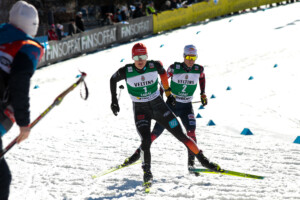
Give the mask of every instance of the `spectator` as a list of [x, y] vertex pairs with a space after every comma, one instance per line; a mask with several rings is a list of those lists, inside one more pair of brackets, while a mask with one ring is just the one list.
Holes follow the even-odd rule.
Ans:
[[162, 5], [161, 11], [171, 10], [172, 9], [171, 6], [171, 1], [167, 0], [163, 6]]
[[171, 9], [177, 9], [177, 0], [171, 0]]
[[196, 0], [188, 0], [187, 3], [188, 5], [193, 4], [197, 2]]
[[140, 17], [145, 16], [142, 10], [143, 6], [142, 2], [141, 4], [140, 2], [136, 7], [135, 11], [133, 13], [133, 19], [136, 18]]
[[75, 20], [75, 23], [78, 28], [78, 30], [79, 28], [82, 33], [83, 31], [84, 33], [85, 29], [82, 17], [82, 12], [77, 12]]
[[157, 14], [157, 12], [155, 8], [154, 9], [154, 5], [153, 1], [149, 1], [149, 3], [146, 8], [146, 15], [148, 16], [153, 14]]
[[78, 27], [77, 27], [74, 19], [69, 20], [71, 21], [71, 22], [68, 27], [69, 31], [68, 34], [69, 36], [73, 36], [73, 35], [81, 32], [79, 28], [78, 30]]
[[186, 5], [187, 2], [186, 1], [182, 2], [182, 0], [177, 0], [177, 8], [187, 8], [187, 3]]
[[[42, 57], [44, 52], [42, 45], [37, 42], [33, 39], [36, 35], [39, 24], [38, 12], [34, 6], [23, 1], [17, 1], [9, 11], [9, 23], [1, 24], [0, 27], [0, 53], [1, 57], [0, 68], [0, 149], [2, 153], [2, 136], [10, 130], [15, 122], [19, 127], [19, 135], [15, 140], [18, 144], [27, 138], [30, 134], [31, 127], [30, 122], [30, 80], [36, 69], [39, 61]], [[0, 158], [0, 199], [5, 200], [9, 199], [10, 186], [12, 177], [9, 167], [4, 157]], [[32, 173], [31, 170], [22, 169], [24, 173]], [[26, 151], [22, 151], [20, 155], [26, 156]], [[18, 181], [18, 177], [15, 177], [14, 181]], [[17, 170], [17, 168], [13, 167], [13, 169]]]
[[58, 40], [58, 37], [56, 33], [55, 26], [56, 25], [52, 24], [50, 29], [48, 31], [48, 41], [54, 40]]
[[56, 27], [56, 31], [58, 38], [58, 40], [60, 40], [64, 37], [65, 37], [63, 29], [63, 25], [59, 24], [57, 24]]
[[121, 7], [121, 12], [122, 20], [124, 21], [128, 20], [129, 16], [129, 12], [127, 6], [125, 5]]
[[113, 23], [112, 18], [113, 14], [111, 13], [106, 13], [103, 20], [103, 24], [104, 26], [108, 25], [112, 25]]

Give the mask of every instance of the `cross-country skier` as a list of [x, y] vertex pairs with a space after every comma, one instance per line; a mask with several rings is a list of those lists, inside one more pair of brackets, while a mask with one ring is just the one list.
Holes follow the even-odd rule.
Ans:
[[[39, 22], [37, 10], [32, 5], [27, 3], [24, 1], [19, 1], [14, 4], [9, 13], [9, 23], [1, 24], [0, 27], [0, 131], [1, 135], [0, 144], [0, 149], [2, 152], [2, 137], [12, 126], [15, 121], [20, 128], [20, 132], [17, 138], [17, 143], [21, 142], [29, 136], [30, 132], [29, 123], [30, 125], [29, 94], [30, 80], [36, 68], [39, 61], [43, 54], [43, 47], [33, 39], [37, 32]], [[0, 160], [0, 199], [4, 200], [8, 199], [11, 179], [11, 173], [4, 158]]]
[[142, 43], [138, 43], [133, 46], [132, 51], [133, 64], [128, 64], [121, 68], [111, 77], [110, 82], [112, 99], [111, 108], [114, 114], [117, 115], [120, 110], [117, 97], [116, 90], [117, 82], [121, 80], [125, 79], [127, 86], [128, 92], [133, 102], [133, 108], [136, 128], [141, 138], [141, 154], [143, 162], [142, 166], [144, 173], [144, 184], [151, 183], [153, 177], [151, 171], [151, 157], [150, 148], [152, 141], [150, 132], [151, 124], [151, 120], [154, 119], [168, 130], [192, 152], [203, 166], [212, 170], [217, 171], [221, 170], [218, 165], [209, 161], [199, 149], [193, 140], [184, 134], [179, 122], [176, 117], [169, 108], [160, 95], [158, 87], [158, 75], [159, 75], [169, 103], [174, 106], [176, 104], [174, 96], [172, 94], [169, 86], [167, 74], [160, 61], [148, 60], [148, 55], [146, 46]]
[[[169, 101], [166, 102], [169, 107], [174, 113], [174, 114], [180, 118], [186, 130], [188, 136], [193, 139], [196, 144], [196, 134], [195, 136], [196, 122], [193, 107], [191, 102], [198, 83], [199, 81], [201, 94], [200, 92], [201, 101], [203, 106], [207, 105], [207, 99], [205, 93], [205, 78], [204, 69], [201, 65], [195, 64], [195, 62], [198, 56], [196, 47], [193, 45], [186, 45], [184, 48], [184, 54], [183, 52], [184, 62], [180, 63], [176, 62], [169, 67], [167, 71], [168, 78], [171, 78], [171, 83], [172, 93], [176, 98], [176, 105], [172, 106]], [[165, 128], [156, 122], [152, 132], [151, 133], [151, 138], [152, 142], [161, 135]], [[141, 149], [139, 147], [131, 157], [127, 158], [123, 164], [124, 166], [132, 164], [140, 158]], [[193, 168], [194, 166], [195, 155], [190, 151], [188, 151], [188, 168]]]

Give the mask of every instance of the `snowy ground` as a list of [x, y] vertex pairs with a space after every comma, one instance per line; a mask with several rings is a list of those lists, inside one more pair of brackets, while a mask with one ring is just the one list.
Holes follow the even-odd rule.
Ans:
[[[203, 110], [198, 110], [200, 104], [194, 104], [195, 114], [201, 114], [202, 118], [197, 119], [197, 131], [198, 145], [211, 160], [220, 164], [222, 168], [265, 176], [265, 180], [258, 180], [209, 174], [204, 174], [197, 178], [187, 173], [187, 150], [167, 131], [152, 145], [152, 171], [154, 175], [154, 185], [150, 194], [144, 194], [142, 188], [142, 171], [139, 164], [93, 180], [91, 176], [123, 162], [138, 147], [140, 140], [134, 125], [131, 101], [125, 89], [121, 95], [119, 116], [115, 118], [110, 109], [110, 100], [109, 79], [114, 72], [125, 64], [131, 62], [131, 49], [134, 43], [125, 44], [96, 53], [76, 58], [38, 70], [32, 80], [32, 89], [36, 84], [40, 88], [31, 90], [31, 100], [32, 120], [51, 104], [57, 95], [75, 81], [80, 69], [88, 74], [86, 79], [90, 92], [90, 98], [85, 102], [79, 97], [79, 87], [68, 95], [60, 105], [56, 107], [35, 127], [27, 141], [15, 147], [5, 155], [13, 175], [10, 200], [84, 199], [88, 200], [117, 199], [218, 199], [226, 200], [300, 199], [300, 144], [292, 143], [300, 133], [299, 87], [300, 59], [300, 2], [289, 5], [231, 17], [175, 30], [164, 34], [141, 40], [148, 48], [150, 59], [161, 60], [166, 68], [175, 61], [183, 61], [182, 54], [184, 45], [193, 43], [198, 47], [199, 55], [198, 63], [204, 65], [207, 79], [206, 96], [216, 95], [215, 99], [208, 99], [208, 106]], [[16, 125], [3, 139], [5, 147], [18, 133]], [[245, 128], [249, 128], [254, 135], [245, 137], [239, 133]], [[207, 126], [208, 120], [213, 120], [217, 126]], [[195, 95], [195, 100], [199, 100], [199, 96]], [[226, 90], [229, 85], [233, 90]], [[254, 79], [248, 80], [251, 75]]]

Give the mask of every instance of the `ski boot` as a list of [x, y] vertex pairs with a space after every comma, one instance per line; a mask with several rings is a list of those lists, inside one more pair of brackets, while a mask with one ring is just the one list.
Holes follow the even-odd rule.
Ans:
[[152, 187], [153, 176], [150, 170], [150, 169], [149, 165], [146, 165], [142, 167], [144, 171], [143, 182], [144, 180], [143, 184], [144, 190], [145, 188], [145, 193], [149, 193], [150, 191], [151, 185]]
[[123, 162], [122, 166], [127, 166], [132, 164], [138, 160], [139, 160], [140, 156], [140, 149], [137, 149], [135, 153], [130, 157], [125, 159], [124, 164]]
[[195, 169], [194, 165], [195, 163], [195, 156], [191, 154], [188, 154], [188, 169], [190, 174], [195, 174], [193, 175], [198, 176], [201, 174], [198, 172], [192, 172], [191, 169]]
[[203, 154], [201, 151], [196, 155], [197, 160], [198, 159], [202, 166], [216, 172], [222, 172], [222, 171], [221, 167], [217, 164], [209, 161]]

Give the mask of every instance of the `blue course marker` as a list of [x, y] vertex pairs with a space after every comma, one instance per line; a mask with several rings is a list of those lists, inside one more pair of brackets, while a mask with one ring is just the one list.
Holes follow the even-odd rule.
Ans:
[[197, 34], [198, 34], [202, 31], [197, 31], [196, 35]]
[[299, 136], [295, 139], [294, 143], [299, 144], [300, 144], [300, 136]]
[[160, 48], [161, 48], [165, 45], [163, 43], [161, 46], [160, 44]]
[[208, 124], [206, 125], [209, 126], [215, 126], [216, 124], [212, 121], [214, 120], [209, 120]]
[[211, 99], [216, 98], [214, 94], [212, 94]]
[[196, 117], [197, 118], [202, 118], [202, 116], [198, 113]]
[[80, 78], [81, 76], [81, 74], [80, 74], [76, 76], [76, 78]]
[[201, 109], [205, 109], [203, 105], [202, 105], [198, 108]]
[[39, 87], [40, 86], [36, 85], [35, 84], [34, 89], [38, 89]]
[[277, 68], [278, 65], [276, 64], [275, 63], [274, 68]]
[[231, 90], [232, 89], [229, 85], [226, 90]]
[[253, 135], [253, 134], [250, 130], [249, 128], [244, 128], [242, 132], [241, 131], [241, 135]]
[[126, 59], [123, 59], [125, 58], [121, 59], [120, 63], [121, 62], [122, 62]]
[[251, 76], [247, 79], [249, 80], [253, 80], [254, 79], [253, 76]]

